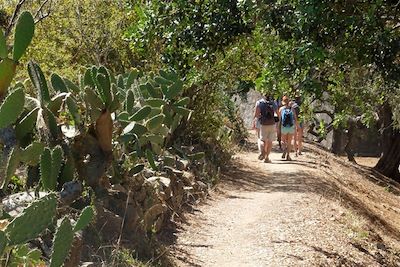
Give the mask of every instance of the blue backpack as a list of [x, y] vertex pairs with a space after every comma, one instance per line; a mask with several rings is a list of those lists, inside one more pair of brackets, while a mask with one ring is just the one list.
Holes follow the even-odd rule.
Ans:
[[292, 127], [294, 124], [294, 115], [292, 109], [293, 108], [286, 108], [284, 109], [283, 109], [281, 117], [282, 119], [282, 126], [285, 127]]

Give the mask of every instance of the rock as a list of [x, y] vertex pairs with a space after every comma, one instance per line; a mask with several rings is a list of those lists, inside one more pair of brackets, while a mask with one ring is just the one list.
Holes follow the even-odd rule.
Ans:
[[[22, 192], [14, 194], [7, 196], [2, 200], [3, 210], [8, 213], [10, 214], [10, 216], [14, 217], [23, 212], [24, 209], [32, 202], [36, 199], [35, 194], [32, 190], [31, 192]], [[39, 192], [39, 198], [43, 197], [49, 193], [46, 192]]]
[[185, 171], [184, 170], [182, 177], [181, 176], [183, 183], [184, 181], [184, 184], [189, 186], [193, 185], [193, 184], [195, 180], [195, 178], [193, 174], [189, 172]]
[[168, 187], [170, 186], [171, 180], [168, 178], [160, 176], [155, 176], [151, 177], [147, 179], [146, 180], [150, 183], [154, 185], [156, 183], [161, 183], [163, 186]]
[[146, 211], [144, 217], [144, 226], [146, 230], [146, 231], [150, 232], [152, 229], [153, 225], [159, 216], [167, 210], [167, 206], [162, 204], [156, 204]]
[[61, 202], [65, 205], [69, 205], [70, 204], [76, 200], [81, 196], [83, 190], [82, 185], [79, 181], [71, 181], [64, 183], [64, 184], [60, 193], [60, 198]]
[[155, 176], [155, 172], [153, 170], [146, 168], [144, 168], [142, 172], [141, 172], [145, 178], [149, 178], [153, 176]]
[[176, 168], [181, 171], [187, 170], [190, 163], [188, 160], [181, 159], [177, 159], [176, 162]]

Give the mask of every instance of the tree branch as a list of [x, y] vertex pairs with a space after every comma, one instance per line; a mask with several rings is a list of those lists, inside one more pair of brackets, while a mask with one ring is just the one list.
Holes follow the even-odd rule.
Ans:
[[6, 29], [5, 34], [6, 38], [10, 33], [13, 26], [22, 6], [25, 2], [27, 0], [19, 0], [15, 8], [12, 16], [9, 23], [8, 27]]

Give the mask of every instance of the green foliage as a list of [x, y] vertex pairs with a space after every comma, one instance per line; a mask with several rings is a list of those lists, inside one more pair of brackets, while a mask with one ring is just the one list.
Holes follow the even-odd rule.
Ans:
[[25, 99], [25, 95], [23, 91], [23, 89], [19, 88], [10, 93], [3, 102], [0, 107], [0, 128], [4, 128], [15, 122], [18, 118], [22, 112], [24, 108]]
[[52, 222], [56, 212], [56, 204], [57, 202], [55, 194], [50, 194], [35, 201], [28, 207], [18, 216], [13, 219], [10, 223], [5, 230], [8, 240], [8, 245], [22, 244], [30, 240], [35, 238], [45, 230]]
[[16, 64], [11, 59], [5, 58], [0, 63], [0, 96], [2, 97], [5, 95], [7, 90], [11, 83], [11, 82], [15, 75], [16, 68]]
[[8, 159], [6, 168], [6, 172], [4, 180], [2, 184], [2, 188], [6, 188], [12, 176], [14, 176], [15, 173], [19, 165], [20, 161], [20, 152], [18, 147], [14, 147], [16, 148], [13, 148], [10, 154]]
[[57, 183], [61, 168], [63, 159], [63, 152], [60, 146], [57, 146], [51, 150], [51, 149], [46, 147], [41, 155], [40, 160], [40, 168], [41, 180], [44, 190], [54, 191], [56, 189]]
[[74, 232], [77, 232], [82, 230], [87, 226], [88, 226], [93, 219], [94, 217], [94, 211], [93, 207], [89, 206], [86, 206], [82, 211], [78, 220], [75, 225], [73, 229]]
[[57, 267], [62, 266], [65, 260], [69, 253], [70, 248], [72, 244], [74, 234], [72, 228], [71, 223], [69, 218], [65, 217], [62, 221], [56, 232], [54, 236], [52, 252], [50, 264], [50, 267]]
[[22, 118], [16, 126], [16, 135], [18, 140], [22, 140], [27, 134], [31, 133], [33, 129], [36, 124], [39, 107], [37, 107], [32, 110]]
[[33, 37], [34, 33], [34, 21], [32, 16], [30, 12], [25, 11], [19, 16], [15, 29], [14, 43], [13, 48], [13, 59], [16, 63], [22, 57], [30, 43]]
[[39, 97], [41, 105], [44, 105], [44, 103], [48, 103], [50, 100], [50, 96], [48, 87], [47, 82], [43, 73], [43, 72], [40, 67], [37, 63], [33, 61], [29, 61], [28, 66], [28, 72], [33, 85], [34, 85], [38, 92]]
[[31, 166], [35, 166], [40, 163], [41, 156], [45, 148], [44, 144], [43, 143], [35, 142], [31, 143], [31, 144], [21, 151], [21, 161]]

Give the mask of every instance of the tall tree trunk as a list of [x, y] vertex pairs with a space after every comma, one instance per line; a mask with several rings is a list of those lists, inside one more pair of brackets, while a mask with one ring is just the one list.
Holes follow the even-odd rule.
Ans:
[[382, 145], [383, 153], [380, 159], [377, 164], [374, 168], [381, 173], [396, 180], [400, 180], [399, 165], [400, 167], [400, 131], [393, 128], [392, 112], [391, 108], [389, 104], [385, 104], [382, 108], [380, 114], [380, 119], [382, 123], [383, 132], [382, 137]]
[[355, 121], [352, 120], [354, 119], [350, 119], [349, 122], [348, 130], [347, 135], [347, 142], [344, 149], [347, 155], [349, 161], [356, 163], [355, 156], [354, 158], [353, 143], [353, 135], [355, 128]]

